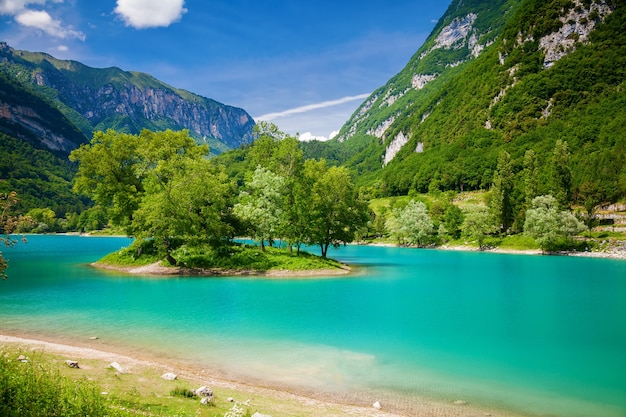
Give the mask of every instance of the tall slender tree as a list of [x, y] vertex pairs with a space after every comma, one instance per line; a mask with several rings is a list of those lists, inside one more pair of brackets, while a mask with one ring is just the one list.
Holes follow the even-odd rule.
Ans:
[[496, 171], [494, 175], [494, 181], [492, 189], [491, 208], [496, 225], [501, 232], [505, 232], [511, 227], [513, 219], [513, 207], [512, 194], [514, 183], [514, 176], [511, 158], [508, 152], [502, 151], [499, 155]]
[[556, 199], [560, 207], [564, 209], [569, 207], [571, 198], [572, 176], [570, 165], [570, 154], [567, 141], [557, 140], [553, 151], [550, 168], [551, 168], [551, 182], [550, 190], [552, 194]]

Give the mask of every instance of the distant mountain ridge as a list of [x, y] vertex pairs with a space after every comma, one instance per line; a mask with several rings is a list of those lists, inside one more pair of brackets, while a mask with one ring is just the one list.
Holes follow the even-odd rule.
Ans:
[[0, 41], [0, 71], [28, 86], [51, 101], [89, 138], [93, 131], [111, 129], [128, 133], [137, 133], [142, 129], [159, 130], [170, 129], [174, 130], [187, 129], [199, 142], [206, 141], [214, 154], [252, 141], [252, 129], [255, 123], [249, 114], [242, 109], [226, 105], [168, 85], [145, 73], [124, 71], [115, 67], [102, 69], [92, 68], [78, 62], [60, 60], [44, 53], [15, 50], [5, 43]]
[[[626, 191], [626, 71], [626, 3], [622, 0], [454, 0], [429, 37], [403, 69], [362, 103], [333, 140], [326, 144], [309, 144], [309, 156], [325, 156], [352, 169], [363, 184], [375, 184], [377, 192], [388, 195], [405, 194], [412, 190], [423, 192], [430, 189], [463, 190], [489, 187], [500, 150], [510, 153], [518, 171], [525, 151], [531, 149], [537, 153], [541, 167], [546, 165], [556, 140], [567, 141], [571, 152], [572, 188], [574, 195], [582, 188], [594, 188], [607, 201], [622, 197]], [[541, 172], [542, 180], [547, 180], [547, 172]]]

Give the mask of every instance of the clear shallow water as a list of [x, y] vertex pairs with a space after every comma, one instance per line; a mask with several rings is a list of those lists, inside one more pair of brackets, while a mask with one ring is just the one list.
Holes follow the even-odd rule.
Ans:
[[27, 243], [2, 251], [10, 259], [9, 280], [0, 283], [0, 332], [26, 332], [83, 341], [96, 334], [102, 342], [202, 364], [234, 377], [257, 378], [273, 384], [352, 395], [364, 393], [397, 402], [407, 410], [419, 396], [448, 401], [461, 399], [478, 404], [492, 405], [536, 415], [574, 416], [626, 416], [626, 261], [599, 259], [510, 255], [378, 247], [347, 246], [329, 255], [345, 262], [362, 266], [355, 277], [283, 280], [258, 278], [168, 278], [138, 277], [96, 270], [85, 265], [131, 242], [127, 239], [68, 236], [30, 236]]

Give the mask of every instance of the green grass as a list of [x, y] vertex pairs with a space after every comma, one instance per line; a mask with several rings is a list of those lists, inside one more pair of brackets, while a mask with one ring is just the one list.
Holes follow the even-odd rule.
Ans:
[[105, 416], [116, 417], [135, 415], [118, 407], [116, 403], [100, 393], [103, 391], [93, 382], [86, 379], [76, 380], [62, 376], [59, 372], [41, 360], [40, 355], [33, 356], [31, 351], [30, 358], [24, 361], [18, 360], [19, 354], [3, 352], [0, 358], [0, 415], [7, 417], [18, 416], [22, 417], [33, 416], [41, 417], [52, 416], [76, 417], [89, 416], [94, 417]]
[[[290, 251], [286, 248], [266, 247], [264, 251], [258, 246], [253, 245], [235, 244], [221, 246], [216, 248], [208, 245], [186, 245], [179, 247], [171, 253], [181, 267], [211, 269], [239, 272], [297, 271], [303, 271], [337, 269], [343, 268], [343, 264], [331, 259], [326, 259], [304, 252]], [[120, 266], [139, 266], [151, 264], [162, 260], [151, 240], [135, 242], [130, 246], [107, 255], [97, 262], [104, 264]], [[167, 262], [162, 262], [163, 266]]]
[[[73, 351], [69, 357], [66, 353], [54, 353], [16, 343], [0, 344], [0, 416], [5, 417], [123, 417], [136, 416], [159, 417], [210, 417], [233, 416], [249, 417], [256, 412], [275, 417], [332, 415], [338, 417], [351, 417], [354, 410], [329, 404], [322, 407], [303, 403], [301, 399], [289, 397], [279, 393], [261, 392], [246, 386], [228, 383], [211, 384], [212, 375], [200, 376], [196, 373], [177, 372], [175, 365], [162, 366], [153, 362], [135, 363], [120, 362], [128, 372], [120, 374], [109, 367], [110, 360], [84, 357]], [[201, 404], [198, 397], [191, 397], [187, 394], [203, 385], [210, 386], [214, 394], [209, 407]], [[179, 375], [176, 381], [166, 381], [160, 377], [166, 371], [173, 371]], [[66, 358], [78, 361], [80, 369], [69, 368], [65, 363]], [[28, 357], [28, 362], [18, 361], [20, 355]], [[232, 412], [235, 405], [240, 413]]]

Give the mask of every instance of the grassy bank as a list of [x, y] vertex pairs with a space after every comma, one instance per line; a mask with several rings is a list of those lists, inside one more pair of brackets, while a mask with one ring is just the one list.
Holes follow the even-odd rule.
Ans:
[[[249, 417], [257, 413], [274, 417], [300, 416], [305, 417], [321, 416], [338, 417], [373, 416], [392, 417], [396, 415], [364, 407], [336, 404], [274, 390], [236, 383], [213, 378], [208, 371], [189, 368], [183, 365], [156, 363], [85, 348], [80, 348], [19, 339], [27, 342], [0, 343], [0, 415], [8, 417], [85, 417], [120, 417], [137, 416], [160, 417]], [[213, 393], [209, 405], [202, 404], [199, 396], [192, 393], [203, 385], [209, 387]], [[173, 371], [178, 377], [172, 381], [163, 379], [162, 374]], [[117, 371], [109, 365], [116, 360], [124, 369], [124, 374]], [[65, 360], [76, 360], [79, 368], [70, 368]]]
[[[189, 270], [223, 271], [227, 273], [276, 273], [287, 272], [344, 271], [348, 268], [339, 262], [304, 252], [297, 253], [286, 248], [266, 247], [264, 251], [259, 246], [243, 244], [232, 244], [216, 248], [208, 245], [182, 245], [170, 253], [177, 262], [177, 267]], [[160, 256], [152, 241], [135, 242], [130, 246], [107, 255], [96, 264], [125, 267], [139, 267], [160, 262], [161, 266], [172, 266]]]

